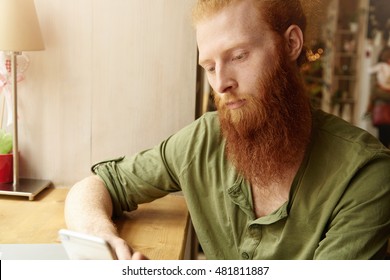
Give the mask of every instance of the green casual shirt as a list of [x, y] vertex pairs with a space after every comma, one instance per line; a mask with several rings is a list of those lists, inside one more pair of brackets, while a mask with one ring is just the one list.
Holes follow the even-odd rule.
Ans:
[[217, 113], [208, 113], [152, 149], [144, 151], [130, 158], [106, 161], [95, 165], [93, 169], [105, 182], [113, 200], [115, 214], [135, 210], [138, 204], [149, 202], [172, 192], [183, 191], [197, 236], [207, 259], [366, 259], [383, 257], [385, 246], [390, 235], [390, 152], [380, 144], [373, 136], [333, 116], [320, 111], [314, 111], [312, 140], [301, 166], [294, 179], [290, 193], [289, 200], [272, 214], [259, 218], [255, 218], [250, 187], [247, 181], [241, 177], [224, 155], [225, 143], [221, 136]]

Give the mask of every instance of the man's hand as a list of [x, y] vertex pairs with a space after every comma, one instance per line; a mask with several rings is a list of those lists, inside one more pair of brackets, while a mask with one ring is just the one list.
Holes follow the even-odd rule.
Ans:
[[105, 186], [103, 181], [97, 176], [91, 176], [77, 183], [70, 189], [65, 202], [65, 218], [67, 226], [69, 229], [101, 237], [107, 241], [115, 251], [118, 259], [123, 260], [125, 259], [130, 260], [130, 259], [139, 260], [147, 259], [144, 255], [138, 252], [133, 252], [124, 239], [119, 238], [116, 228], [111, 219], [112, 213], [112, 202], [108, 191]]
[[116, 236], [115, 236], [111, 238], [107, 238], [108, 243], [111, 245], [115, 252], [119, 260], [148, 260], [148, 258], [139, 252], [134, 252], [132, 248], [126, 243], [126, 241]]

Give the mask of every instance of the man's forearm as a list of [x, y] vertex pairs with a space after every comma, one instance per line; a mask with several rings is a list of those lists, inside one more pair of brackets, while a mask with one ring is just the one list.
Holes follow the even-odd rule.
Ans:
[[113, 208], [110, 195], [103, 182], [98, 176], [91, 176], [79, 182], [72, 187], [67, 196], [65, 204], [65, 219], [68, 228], [73, 230], [98, 236], [108, 241], [116, 253], [118, 259], [134, 259], [138, 260], [147, 258], [139, 252], [132, 254], [132, 250], [128, 245], [125, 240], [119, 237], [115, 226], [111, 219]]
[[97, 176], [91, 176], [79, 182], [72, 187], [67, 196], [65, 204], [65, 220], [68, 228], [74, 230], [91, 234], [103, 237], [114, 235], [117, 235], [117, 231], [111, 219], [112, 211], [112, 203], [109, 193], [101, 179]]

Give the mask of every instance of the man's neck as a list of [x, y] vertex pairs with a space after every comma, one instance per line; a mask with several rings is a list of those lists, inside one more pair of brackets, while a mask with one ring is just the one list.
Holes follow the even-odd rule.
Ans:
[[290, 195], [290, 191], [295, 177], [299, 169], [303, 159], [303, 155], [300, 161], [294, 166], [285, 172], [284, 176], [277, 181], [271, 182], [266, 185], [259, 183], [261, 180], [251, 183], [251, 187], [253, 204], [253, 210], [255, 214], [256, 218], [268, 215], [272, 213], [282, 206], [288, 200]]

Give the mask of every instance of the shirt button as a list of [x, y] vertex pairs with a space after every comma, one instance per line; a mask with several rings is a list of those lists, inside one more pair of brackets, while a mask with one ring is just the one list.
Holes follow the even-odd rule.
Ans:
[[261, 225], [257, 224], [255, 224], [250, 226], [249, 227], [249, 232], [252, 234], [261, 234]]
[[235, 198], [239, 196], [241, 192], [241, 191], [242, 190], [238, 189], [233, 191], [230, 193], [230, 197], [231, 196]]
[[249, 258], [249, 254], [245, 252], [242, 253], [242, 258], [248, 260]]

